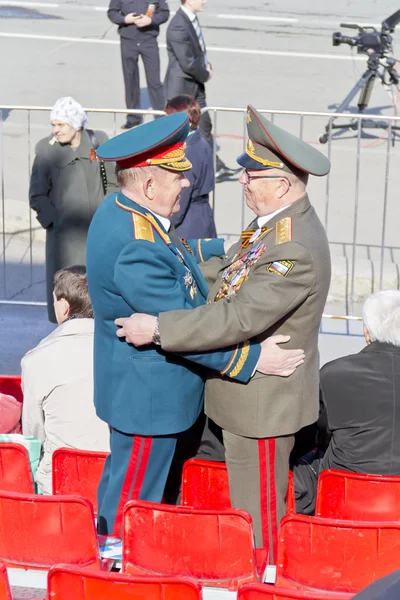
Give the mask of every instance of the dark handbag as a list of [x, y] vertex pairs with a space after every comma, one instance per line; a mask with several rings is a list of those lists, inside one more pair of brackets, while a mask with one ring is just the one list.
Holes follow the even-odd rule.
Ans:
[[[107, 192], [107, 184], [108, 186], [106, 170], [105, 168], [104, 161], [99, 161], [100, 171], [104, 196], [106, 196]], [[90, 129], [86, 129], [87, 132], [89, 136], [93, 149], [96, 150], [99, 146], [100, 145], [95, 135], [94, 131]]]

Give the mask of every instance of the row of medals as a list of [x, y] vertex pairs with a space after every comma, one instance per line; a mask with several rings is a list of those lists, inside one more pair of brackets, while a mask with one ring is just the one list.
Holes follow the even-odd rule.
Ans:
[[217, 301], [223, 298], [230, 297], [236, 294], [239, 290], [242, 284], [248, 277], [250, 271], [256, 262], [264, 252], [266, 250], [266, 246], [261, 242], [259, 242], [247, 253], [235, 261], [224, 270], [222, 276], [222, 283], [219, 291], [215, 297], [214, 301]]

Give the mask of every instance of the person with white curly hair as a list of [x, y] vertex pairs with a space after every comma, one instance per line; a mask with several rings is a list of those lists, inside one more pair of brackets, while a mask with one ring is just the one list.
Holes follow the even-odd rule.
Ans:
[[359, 353], [341, 357], [324, 365], [320, 371], [320, 416], [316, 425], [317, 439], [311, 435], [309, 447], [318, 446], [319, 451], [325, 452], [321, 461], [320, 454], [311, 453], [303, 457], [294, 468], [296, 507], [297, 512], [313, 514], [315, 507], [315, 497], [319, 472], [328, 469], [368, 474], [400, 475], [400, 291], [392, 289], [375, 292], [367, 297], [362, 310], [363, 330], [366, 346]]
[[46, 279], [48, 314], [50, 322], [56, 323], [52, 299], [54, 273], [60, 269], [75, 264], [85, 264], [87, 231], [94, 213], [106, 195], [117, 189], [113, 163], [106, 164], [96, 161], [95, 148], [109, 138], [104, 132], [86, 129], [87, 116], [82, 106], [71, 97], [64, 97], [57, 100], [51, 111], [50, 120], [52, 131], [51, 135], [39, 141], [36, 147], [29, 192], [30, 207], [37, 213], [37, 219], [46, 232]]

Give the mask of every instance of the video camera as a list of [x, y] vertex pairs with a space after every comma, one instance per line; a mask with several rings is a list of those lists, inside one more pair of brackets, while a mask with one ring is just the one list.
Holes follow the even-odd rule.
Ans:
[[353, 37], [345, 36], [340, 32], [333, 32], [333, 46], [338, 46], [344, 43], [357, 48], [358, 53], [368, 53], [372, 52], [377, 54], [382, 58], [388, 53], [392, 51], [392, 36], [390, 35], [394, 30], [396, 26], [400, 21], [400, 9], [383, 21], [381, 25], [381, 31], [379, 32], [372, 26], [363, 27], [356, 24], [348, 23], [340, 23], [341, 27], [352, 29], [358, 29], [359, 35]]

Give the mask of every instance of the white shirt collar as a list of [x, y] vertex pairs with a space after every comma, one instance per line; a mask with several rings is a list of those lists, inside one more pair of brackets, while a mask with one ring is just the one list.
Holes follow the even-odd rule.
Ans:
[[257, 223], [259, 228], [263, 227], [266, 223], [278, 214], [287, 208], [287, 206], [285, 206], [270, 214], [263, 216], [257, 218]]
[[193, 22], [196, 18], [196, 13], [194, 13], [187, 8], [183, 5], [180, 6], [181, 10], [187, 15], [191, 22]]
[[158, 214], [151, 210], [147, 207], [142, 207], [144, 208], [150, 212], [155, 216], [157, 217], [157, 218], [161, 223], [166, 231], [167, 232], [168, 232], [171, 226], [171, 221], [167, 218]]

